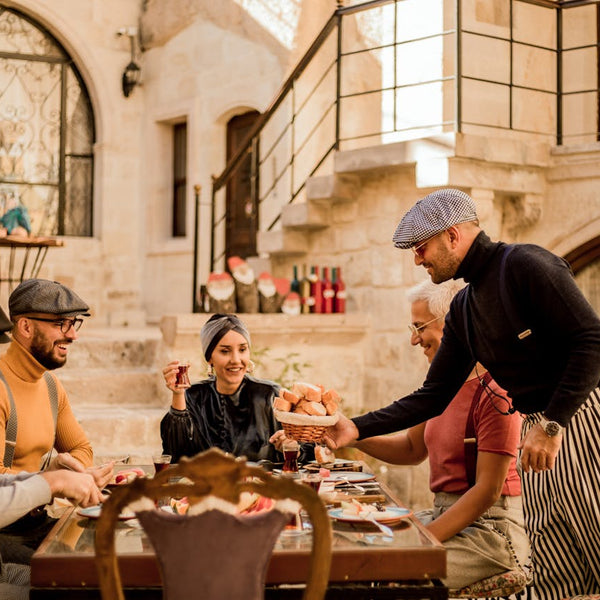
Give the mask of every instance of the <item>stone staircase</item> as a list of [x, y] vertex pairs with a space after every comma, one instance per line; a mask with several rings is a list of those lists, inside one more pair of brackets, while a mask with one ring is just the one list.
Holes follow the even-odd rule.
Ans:
[[161, 370], [168, 359], [160, 330], [156, 328], [122, 328], [100, 329], [88, 328], [82, 329], [79, 339], [73, 344], [67, 365], [56, 373], [67, 391], [75, 415], [90, 439], [97, 461], [127, 454], [131, 456], [131, 462], [148, 463], [153, 452], [161, 448], [159, 424], [169, 405], [170, 395], [163, 382]]

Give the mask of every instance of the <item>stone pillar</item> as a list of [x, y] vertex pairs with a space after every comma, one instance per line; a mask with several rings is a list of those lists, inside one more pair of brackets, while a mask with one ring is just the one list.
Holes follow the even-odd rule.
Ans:
[[473, 199], [477, 208], [477, 212], [481, 226], [492, 239], [498, 239], [501, 233], [502, 221], [502, 210], [497, 210], [495, 206], [495, 193], [493, 190], [478, 188], [471, 188], [470, 195]]

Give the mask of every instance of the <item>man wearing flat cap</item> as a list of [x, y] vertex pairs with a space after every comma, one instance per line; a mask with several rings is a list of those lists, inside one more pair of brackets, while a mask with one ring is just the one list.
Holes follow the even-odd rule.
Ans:
[[[600, 536], [600, 388], [600, 318], [577, 287], [567, 262], [537, 245], [494, 242], [480, 229], [473, 200], [461, 190], [441, 189], [421, 199], [404, 215], [392, 239], [397, 248], [413, 250], [416, 266], [423, 266], [434, 283], [462, 278], [470, 284], [456, 295], [445, 321], [443, 339], [421, 388], [388, 406], [350, 420], [343, 418], [329, 433], [328, 444], [334, 449], [360, 439], [405, 429], [442, 413], [478, 361], [485, 366], [496, 382], [509, 393], [514, 408], [524, 415], [520, 444], [525, 520], [531, 542], [535, 591], [540, 600], [556, 599], [600, 592], [600, 562], [597, 555]], [[507, 412], [506, 398], [489, 396], [499, 412]]]
[[[52, 372], [66, 363], [70, 345], [75, 341], [84, 316], [89, 316], [89, 307], [79, 296], [61, 283], [42, 279], [30, 279], [22, 282], [9, 296], [9, 313], [12, 324], [12, 340], [5, 354], [0, 357], [0, 473], [37, 472], [41, 470], [65, 467], [75, 471], [87, 471], [94, 479], [98, 487], [103, 487], [112, 474], [112, 465], [93, 468], [93, 452], [86, 435], [74, 416], [65, 391], [60, 382]], [[34, 547], [39, 540], [31, 541], [27, 532], [38, 530], [38, 525], [46, 516], [42, 515], [27, 515], [8, 528], [1, 530], [2, 540], [7, 536], [17, 537], [26, 547]], [[0, 539], [0, 550], [5, 560], [26, 561], [29, 556], [6, 557], [8, 551]], [[54, 448], [59, 454], [50, 462], [49, 458]]]

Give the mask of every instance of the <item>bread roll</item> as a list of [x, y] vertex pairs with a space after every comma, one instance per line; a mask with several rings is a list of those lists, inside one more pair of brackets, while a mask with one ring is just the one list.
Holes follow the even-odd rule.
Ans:
[[338, 405], [336, 401], [331, 400], [329, 401], [324, 403], [327, 415], [332, 415], [336, 413], [338, 409]]
[[299, 396], [292, 392], [284, 388], [282, 388], [280, 392], [283, 399], [287, 400], [292, 405], [296, 405], [299, 401], [300, 400]]
[[321, 388], [315, 385], [309, 383], [303, 382], [296, 382], [292, 388], [292, 392], [302, 398], [303, 397], [311, 401], [317, 402], [321, 402], [321, 394], [322, 396]]
[[322, 398], [322, 400], [324, 404], [332, 400], [338, 403], [340, 399], [339, 395], [334, 389], [330, 389], [323, 393]]
[[321, 416], [325, 416], [327, 414], [326, 407], [319, 402], [308, 401], [303, 408], [307, 411], [309, 415]]
[[283, 398], [277, 397], [274, 400], [273, 405], [275, 409], [287, 412], [291, 412], [292, 404], [288, 401]]
[[336, 458], [334, 453], [328, 447], [321, 445], [316, 444], [314, 451], [316, 460], [319, 465], [328, 464], [334, 463]]

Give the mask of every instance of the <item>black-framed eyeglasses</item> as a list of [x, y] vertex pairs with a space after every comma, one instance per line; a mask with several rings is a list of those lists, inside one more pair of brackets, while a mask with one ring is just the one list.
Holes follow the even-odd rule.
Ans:
[[417, 337], [421, 335], [422, 331], [424, 331], [430, 324], [443, 318], [441, 315], [423, 324], [418, 326], [413, 323], [408, 325], [408, 328], [412, 335]]
[[37, 317], [33, 317], [29, 316], [28, 318], [32, 320], [44, 322], [51, 323], [60, 328], [60, 329], [63, 334], [67, 334], [72, 328], [77, 332], [81, 327], [83, 323], [83, 319], [79, 318], [67, 319], [68, 318], [60, 319], [49, 319]]

